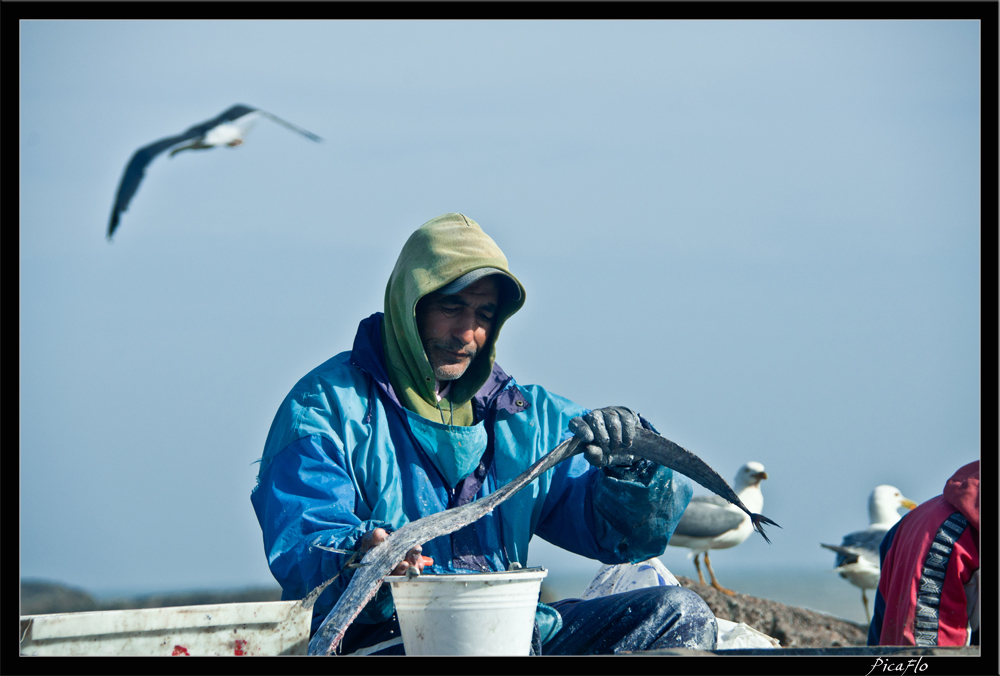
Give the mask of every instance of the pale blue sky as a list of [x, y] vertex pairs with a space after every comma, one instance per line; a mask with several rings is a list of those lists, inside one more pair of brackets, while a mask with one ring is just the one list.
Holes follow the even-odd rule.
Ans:
[[[781, 524], [768, 547], [759, 537], [712, 558], [720, 572], [771, 567], [830, 568], [834, 555], [818, 546], [867, 525], [866, 499], [874, 486], [888, 482], [918, 502], [937, 495], [950, 474], [980, 454], [980, 28], [973, 21], [703, 22], [296, 22], [77, 21], [21, 23], [20, 416], [20, 575], [60, 580], [95, 592], [273, 584], [249, 498], [268, 427], [281, 399], [304, 372], [351, 345], [358, 321], [381, 308], [384, 288], [399, 248], [413, 229], [438, 214], [458, 210], [477, 220], [502, 248], [527, 291], [527, 305], [504, 327], [497, 361], [521, 383], [536, 383], [587, 406], [628, 405], [650, 419], [663, 434], [700, 455], [729, 481], [748, 459], [766, 465], [764, 514]], [[236, 102], [261, 107], [325, 138], [320, 145], [261, 120], [242, 146], [154, 160], [111, 245], [103, 235], [124, 164], [138, 147], [213, 117]], [[533, 562], [559, 572], [581, 562], [540, 546]], [[694, 575], [684, 550], [669, 548], [662, 560], [679, 575]]]

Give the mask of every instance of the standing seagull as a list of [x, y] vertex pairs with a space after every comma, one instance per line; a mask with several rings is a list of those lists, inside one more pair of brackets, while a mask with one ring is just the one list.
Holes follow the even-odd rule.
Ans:
[[[699, 555], [704, 554], [704, 560], [711, 578], [712, 587], [730, 596], [736, 593], [724, 588], [719, 584], [711, 565], [708, 553], [709, 549], [722, 549], [734, 547], [746, 540], [753, 531], [751, 520], [745, 513], [719, 496], [694, 496], [683, 515], [668, 544], [691, 549], [694, 553], [694, 562], [701, 584], [706, 584], [698, 560]], [[764, 505], [759, 481], [769, 478], [760, 462], [751, 461], [742, 466], [736, 476], [733, 487], [738, 496], [751, 512], [759, 513]]]
[[[320, 137], [260, 109], [239, 104], [233, 106], [215, 118], [191, 127], [181, 134], [159, 140], [136, 151], [126, 167], [118, 188], [110, 219], [107, 236], [110, 241], [118, 225], [121, 213], [126, 211], [144, 175], [145, 169], [156, 156], [171, 147], [170, 157], [181, 151], [206, 149], [224, 145], [234, 147], [243, 143], [243, 138], [260, 116], [264, 116], [297, 132], [316, 142], [323, 141]], [[190, 140], [187, 145], [178, 145]]]
[[880, 574], [880, 564], [879, 547], [885, 535], [901, 518], [898, 512], [899, 507], [916, 508], [916, 503], [904, 497], [898, 489], [889, 485], [880, 485], [875, 488], [869, 498], [869, 511], [870, 525], [867, 529], [850, 533], [844, 537], [840, 546], [824, 544], [820, 545], [837, 553], [834, 570], [838, 571], [840, 576], [861, 589], [866, 618], [870, 618], [866, 594], [866, 590], [877, 588]]

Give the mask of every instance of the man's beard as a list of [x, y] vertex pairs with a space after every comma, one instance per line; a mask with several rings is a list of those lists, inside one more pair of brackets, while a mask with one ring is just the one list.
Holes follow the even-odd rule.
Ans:
[[[442, 381], [456, 380], [462, 376], [474, 360], [478, 351], [475, 343], [467, 344], [457, 341], [443, 341], [428, 340], [424, 346], [425, 353], [428, 357], [437, 380]], [[431, 356], [440, 352], [459, 352], [470, 357], [464, 365], [460, 362], [456, 363], [435, 363]], [[445, 357], [450, 359], [450, 354]]]

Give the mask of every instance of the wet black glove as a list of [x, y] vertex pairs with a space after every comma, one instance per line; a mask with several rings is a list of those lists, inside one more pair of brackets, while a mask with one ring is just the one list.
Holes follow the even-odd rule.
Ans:
[[635, 456], [624, 451], [631, 446], [638, 430], [641, 426], [639, 416], [628, 408], [614, 406], [594, 410], [584, 416], [571, 419], [569, 427], [584, 446], [583, 454], [590, 463], [597, 467], [608, 467], [633, 465]]

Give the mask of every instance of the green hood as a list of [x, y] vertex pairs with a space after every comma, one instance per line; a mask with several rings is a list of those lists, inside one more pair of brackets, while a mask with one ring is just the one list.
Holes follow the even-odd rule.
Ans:
[[435, 377], [419, 336], [415, 313], [420, 298], [445, 286], [468, 272], [485, 267], [497, 268], [510, 274], [505, 256], [491, 238], [484, 233], [478, 223], [458, 213], [448, 213], [427, 222], [412, 234], [403, 247], [386, 287], [382, 339], [390, 380], [402, 404], [413, 412], [434, 421], [441, 421], [441, 410], [454, 410], [454, 425], [473, 425], [471, 398], [489, 378], [495, 357], [495, 343], [505, 321], [523, 306], [525, 295], [523, 287], [515, 277], [521, 296], [514, 301], [509, 294], [501, 293], [495, 324], [487, 343], [460, 378], [452, 382], [451, 389], [439, 408], [435, 392]]

